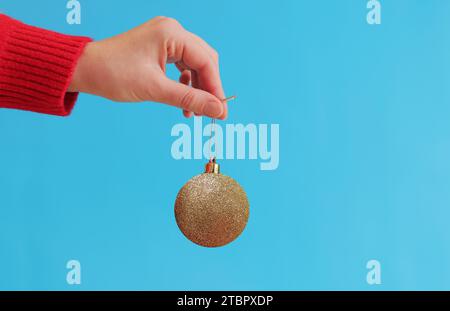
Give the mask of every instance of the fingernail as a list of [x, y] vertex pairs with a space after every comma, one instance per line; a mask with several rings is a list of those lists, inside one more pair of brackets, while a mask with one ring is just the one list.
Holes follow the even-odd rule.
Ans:
[[207, 105], [204, 108], [203, 114], [208, 116], [211, 117], [216, 118], [222, 115], [223, 111], [223, 107], [221, 102], [217, 101], [209, 101]]

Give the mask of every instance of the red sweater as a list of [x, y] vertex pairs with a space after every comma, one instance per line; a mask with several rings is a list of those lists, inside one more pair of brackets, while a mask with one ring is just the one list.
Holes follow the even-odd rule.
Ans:
[[90, 38], [65, 35], [27, 25], [0, 13], [0, 108], [12, 108], [62, 116], [69, 115], [79, 94], [67, 92], [77, 62], [87, 42], [91, 41]]

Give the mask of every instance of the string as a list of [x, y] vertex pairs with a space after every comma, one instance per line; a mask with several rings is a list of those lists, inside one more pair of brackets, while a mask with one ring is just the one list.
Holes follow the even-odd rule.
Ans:
[[[210, 161], [213, 162], [216, 160], [217, 139], [216, 124], [216, 120], [215, 118], [211, 118], [211, 129], [210, 133], [209, 146], [208, 148], [210, 152]], [[221, 100], [223, 104], [224, 103], [228, 103], [227, 102], [235, 99], [237, 97], [233, 95], [234, 96], [231, 96]], [[214, 138], [214, 152], [212, 151], [211, 146], [211, 142]], [[213, 137], [213, 133], [214, 131], [214, 135]]]

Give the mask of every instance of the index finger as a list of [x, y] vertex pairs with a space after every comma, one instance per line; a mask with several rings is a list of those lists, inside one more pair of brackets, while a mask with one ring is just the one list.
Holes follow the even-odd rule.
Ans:
[[[195, 71], [198, 82], [200, 88], [212, 94], [221, 100], [225, 97], [220, 76], [220, 72], [217, 64], [208, 50], [200, 43], [192, 37], [186, 34], [183, 41], [183, 51], [181, 60], [186, 66]], [[223, 117], [227, 116], [226, 115], [225, 109]], [[224, 110], [226, 107], [224, 104]]]
[[[219, 80], [220, 78], [220, 69], [218, 53], [206, 42], [200, 37], [194, 33], [188, 32], [188, 34], [194, 38], [198, 43], [206, 49], [213, 60], [215, 64], [215, 66], [219, 74]], [[220, 119], [224, 119], [227, 115], [228, 111], [227, 105], [227, 101], [223, 101], [223, 106], [224, 110], [223, 114], [220, 118]], [[225, 98], [225, 93], [222, 87], [221, 94], [218, 98], [223, 99]]]

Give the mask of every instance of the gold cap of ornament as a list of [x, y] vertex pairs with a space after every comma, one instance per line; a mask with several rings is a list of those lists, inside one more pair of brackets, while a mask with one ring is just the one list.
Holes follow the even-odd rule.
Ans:
[[220, 174], [220, 165], [216, 162], [216, 158], [214, 156], [205, 166], [205, 173], [211, 173]]

